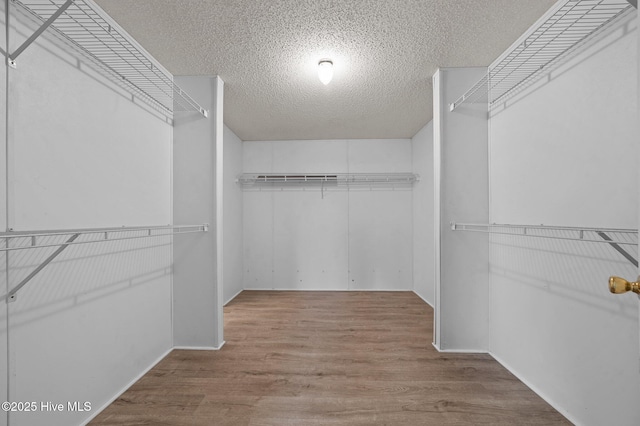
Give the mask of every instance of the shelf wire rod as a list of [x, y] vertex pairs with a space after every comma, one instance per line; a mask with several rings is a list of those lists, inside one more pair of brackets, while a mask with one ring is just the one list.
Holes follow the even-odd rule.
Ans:
[[45, 236], [62, 236], [74, 233], [89, 234], [95, 234], [105, 232], [119, 233], [126, 232], [131, 232], [151, 230], [156, 231], [164, 231], [181, 229], [186, 228], [194, 228], [202, 230], [208, 226], [207, 224], [198, 224], [196, 225], [183, 225], [179, 226], [167, 225], [118, 227], [102, 228], [85, 228], [69, 229], [47, 230], [19, 231], [0, 232], [0, 238], [18, 238], [36, 236], [42, 237]]
[[[599, 13], [603, 17], [593, 21], [598, 25], [589, 31], [581, 32], [579, 31], [573, 33], [577, 35], [577, 40], [567, 48], [561, 51], [550, 59], [539, 53], [547, 49], [550, 44], [558, 40], [560, 36], [565, 37], [567, 32], [571, 32], [587, 15], [583, 13], [577, 13], [577, 19], [571, 22], [564, 28], [549, 40], [545, 42], [526, 58], [525, 56], [524, 64], [537, 57], [541, 58], [542, 62], [538, 59], [539, 69], [521, 79], [516, 85], [508, 85], [506, 89], [501, 89], [496, 96], [491, 95], [491, 104], [497, 103], [509, 92], [528, 80], [540, 70], [546, 67], [559, 58], [580, 44], [591, 35], [599, 31], [603, 28], [610, 22], [632, 7], [627, 4], [623, 9], [615, 8], [611, 8], [609, 13]], [[603, 4], [604, 0], [600, 0], [587, 9], [587, 14]], [[497, 87], [490, 87], [489, 91], [495, 91]], [[576, 6], [575, 3], [569, 12], [574, 10]], [[496, 74], [495, 70], [491, 70], [490, 73]], [[518, 69], [516, 65], [516, 69], [510, 72], [513, 73]], [[500, 81], [494, 83], [498, 86]], [[567, 12], [562, 17], [567, 16]], [[539, 39], [541, 35], [537, 37]]]
[[[89, 50], [84, 48], [81, 43], [79, 43], [64, 32], [66, 24], [58, 22], [56, 25], [52, 25], [51, 28], [58, 37], [72, 46], [97, 65], [99, 69], [111, 69], [111, 72], [121, 79], [125, 79], [125, 83], [139, 95], [142, 95], [141, 98], [156, 102], [169, 112], [172, 112], [170, 108], [166, 105], [166, 101], [162, 102], [137, 87], [130, 81], [126, 80], [123, 76], [112, 69], [110, 64], [100, 60], [100, 58]], [[89, 37], [97, 40], [97, 42], [103, 45], [114, 53], [115, 57], [123, 57], [102, 41], [96, 39], [95, 34]], [[23, 10], [25, 10], [38, 19], [42, 19], [37, 12], [23, 5]], [[83, 25], [75, 20], [67, 13], [61, 17], [66, 17], [76, 23], [73, 25]], [[87, 33], [87, 29], [83, 28], [82, 33]], [[103, 26], [97, 25], [98, 28], [103, 29]], [[16, 1], [18, 3], [22, 4], [22, 2]]]
[[[467, 102], [474, 102], [486, 93], [490, 104], [493, 104], [513, 89], [528, 80], [541, 70], [549, 65], [561, 56], [601, 29], [616, 18], [632, 8], [627, 2], [623, 1], [614, 2], [602, 0], [587, 1], [570, 0], [537, 28], [521, 43], [517, 46], [501, 61], [490, 70], [485, 77], [449, 106], [451, 111], [461, 104]], [[487, 79], [491, 82], [486, 91], [480, 90]]]
[[[630, 229], [602, 228], [559, 227], [554, 226], [534, 225], [487, 224], [456, 223], [452, 221], [451, 226], [452, 231], [462, 231], [495, 234], [513, 236], [518, 236], [577, 241], [612, 244], [638, 246], [638, 231]], [[561, 232], [561, 231], [577, 233], [577, 237], [558, 235], [543, 235], [538, 233], [528, 232], [533, 230], [542, 232], [545, 231]], [[617, 234], [630, 236], [631, 240], [615, 239], [608, 237], [610, 239], [606, 239], [599, 233], [606, 234]], [[601, 238], [586, 238], [584, 234], [589, 232], [597, 235]]]
[[[147, 60], [139, 55], [126, 43], [122, 40], [119, 33], [112, 38], [117, 42], [117, 46], [113, 47], [109, 45], [97, 35], [88, 33], [95, 38], [97, 42], [103, 44], [106, 49], [113, 51], [116, 56], [120, 56], [126, 63], [134, 62], [144, 69], [147, 65]], [[89, 18], [96, 28], [100, 28], [104, 32], [105, 28], [97, 22], [96, 18], [90, 14], [93, 10], [89, 8], [89, 12], [85, 11], [78, 4], [78, 8]], [[138, 66], [131, 64], [132, 68], [135, 72], [133, 76], [132, 80], [136, 80], [136, 74], [145, 77], [141, 70]], [[161, 86], [157, 84], [153, 85], [168, 96], [172, 95], [166, 92], [165, 92]], [[82, 26], [75, 17], [69, 15], [69, 18], [73, 20], [77, 23]], [[124, 53], [118, 53], [116, 49], [120, 47]], [[159, 78], [164, 80], [162, 75], [155, 73]], [[83, 1], [82, 3], [86, 5]]]
[[492, 224], [476, 223], [465, 223], [451, 222], [451, 226], [462, 227], [500, 228], [508, 228], [513, 229], [520, 228], [524, 228], [540, 230], [574, 231], [578, 231], [582, 230], [586, 232], [594, 232], [598, 231], [607, 232], [616, 232], [633, 235], [637, 235], [639, 230], [627, 228], [607, 228], [585, 227], [559, 226], [553, 225], [506, 224], [490, 223]]
[[[475, 85], [464, 94], [455, 101], [450, 104], [450, 111], [454, 111], [459, 105], [465, 102], [473, 102], [478, 98], [482, 96], [483, 92], [481, 90], [483, 87], [488, 85], [489, 75], [487, 72]], [[480, 96], [474, 96], [479, 92], [480, 92]], [[485, 92], [484, 93], [488, 92], [488, 88]]]
[[[95, 239], [89, 239], [81, 241], [72, 241], [66, 245], [73, 245], [88, 244], [109, 241], [116, 241], [155, 237], [164, 237], [182, 234], [208, 232], [208, 224], [203, 225], [188, 225], [177, 227], [144, 227], [116, 228], [89, 230], [70, 230], [46, 232], [37, 231], [34, 233], [18, 233], [14, 235], [10, 232], [0, 234], [0, 239], [16, 242], [16, 240], [25, 239], [30, 239], [36, 237], [46, 237], [65, 236], [73, 234], [84, 235], [95, 235]], [[35, 245], [23, 245], [10, 247], [8, 243], [4, 247], [0, 247], [0, 252], [40, 248], [60, 247], [61, 243], [48, 243], [46, 242]], [[143, 235], [113, 236], [114, 234], [123, 233], [135, 233], [137, 232]]]
[[[492, 80], [492, 84], [497, 85], [501, 83], [502, 79], [495, 80], [496, 76], [499, 76], [501, 70], [505, 69], [515, 61], [516, 59], [521, 60], [520, 54], [513, 56], [510, 60], [506, 62], [502, 66], [502, 61], [496, 69], [489, 70], [490, 74], [493, 74]], [[545, 43], [523, 60], [525, 64], [526, 63], [546, 46], [559, 37], [564, 32], [560, 32], [551, 39]], [[527, 48], [527, 40], [526, 38], [522, 45], [522, 52], [525, 52]], [[545, 32], [542, 32], [533, 39], [534, 44], [540, 37]], [[524, 79], [527, 79], [537, 71], [535, 71]], [[571, 9], [569, 11], [565, 12], [562, 17], [566, 16]], [[494, 87], [489, 87], [490, 92]], [[529, 46], [533, 43], [529, 42]], [[513, 73], [517, 67], [512, 71]], [[499, 97], [494, 100], [495, 102]]]
[[[113, 237], [107, 233], [107, 238], [98, 240], [79, 241], [75, 241], [68, 244], [69, 245], [76, 245], [89, 244], [107, 241], [116, 241], [140, 239], [144, 238], [155, 237], [166, 237], [181, 234], [203, 232], [201, 231], [183, 231], [175, 233], [157, 234], [125, 237]], [[61, 243], [47, 243], [34, 246], [23, 246], [4, 248], [0, 248], [0, 252], [8, 252], [29, 249], [46, 248], [59, 247]]]
[[75, 0], [68, 0], [54, 12], [30, 37], [9, 56], [10, 61], [15, 61], [18, 56], [28, 47], [49, 27], [50, 27], [57, 18], [68, 9]]
[[[176, 105], [185, 110], [195, 110], [206, 116], [207, 112], [201, 107], [187, 94], [178, 88], [173, 79], [158, 68], [148, 57], [121, 34], [84, 0], [76, 0], [76, 3], [57, 19], [52, 28], [57, 36], [91, 59], [97, 65], [110, 71], [117, 82], [122, 83], [143, 99], [156, 103], [168, 112], [172, 112]], [[58, 5], [51, 0], [49, 4], [33, 4], [26, 6], [27, 0], [14, 0], [27, 12], [39, 20]], [[119, 62], [127, 62], [130, 67], [124, 68]], [[108, 38], [112, 42], [105, 42], [103, 38]]]
[[[60, 232], [41, 233], [38, 231], [32, 234], [27, 233], [22, 235], [22, 237], [29, 237], [32, 242], [32, 246], [14, 247], [10, 247], [8, 242], [2, 251], [52, 247], [58, 248], [50, 255], [16, 286], [10, 290], [7, 296], [7, 302], [12, 302], [16, 300], [17, 293], [41, 271], [71, 245], [86, 244], [108, 241], [115, 241], [155, 237], [168, 236], [207, 231], [208, 226], [206, 225], [192, 225], [188, 226], [132, 228], [114, 229], [111, 232], [115, 233], [120, 232], [137, 232], [146, 231], [146, 235], [129, 236], [123, 237], [109, 238], [109, 231], [90, 230], [77, 232], [64, 231]], [[62, 243], [47, 243], [39, 245], [35, 245], [35, 240], [36, 236], [51, 236], [72, 235]], [[96, 235], [98, 236], [104, 232], [104, 239], [81, 241], [77, 241], [81, 235]], [[165, 233], [153, 234], [152, 230], [172, 231], [169, 233]], [[5, 239], [9, 240], [20, 238], [20, 236], [4, 236]]]

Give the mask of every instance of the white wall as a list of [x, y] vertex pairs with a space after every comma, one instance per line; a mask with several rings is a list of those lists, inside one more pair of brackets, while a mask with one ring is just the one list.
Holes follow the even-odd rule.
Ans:
[[[244, 191], [244, 289], [365, 290], [412, 290], [412, 194], [410, 190], [343, 190], [327, 189], [323, 192], [315, 188], [303, 190]], [[243, 142], [243, 166], [245, 172], [320, 173], [408, 172], [412, 170], [411, 141], [397, 140], [270, 141]]]
[[[631, 228], [638, 228], [638, 183], [637, 40], [636, 19], [631, 18], [615, 32], [564, 64], [527, 91], [508, 101], [507, 107], [496, 109], [490, 120], [491, 222], [508, 223]], [[583, 425], [640, 425], [638, 346], [638, 299], [631, 295], [616, 296], [608, 293], [607, 280], [611, 274], [634, 279], [638, 271], [611, 247], [601, 244], [493, 236], [490, 249], [491, 315], [491, 353], [575, 423]], [[636, 258], [637, 247], [625, 246]]]
[[[7, 311], [8, 307], [5, 301], [5, 295], [9, 292], [8, 281], [6, 278], [6, 257], [3, 253], [0, 257], [0, 293], [4, 296], [0, 298], [0, 399], [7, 402], [8, 359], [7, 332], [8, 328]], [[6, 114], [6, 66], [0, 66], [0, 164], [6, 165], [6, 133], [7, 127]], [[6, 177], [0, 177], [0, 230], [5, 232], [8, 228], [6, 212]], [[0, 2], [0, 45], [3, 49], [7, 49], [6, 42], [5, 9], [5, 2]], [[0, 425], [6, 424], [8, 418], [6, 414], [0, 414]], [[5, 166], [0, 171], [6, 170]]]
[[210, 112], [208, 117], [186, 112], [176, 114], [174, 127], [173, 210], [175, 223], [188, 225], [208, 223], [210, 228], [208, 233], [179, 235], [174, 237], [174, 284], [173, 295], [174, 321], [173, 325], [174, 343], [176, 347], [215, 349], [224, 344], [222, 311], [224, 278], [223, 221], [223, 143], [222, 103], [223, 95], [223, 82], [219, 77], [197, 76], [181, 76], [175, 78], [176, 83], [189, 93], [193, 93], [196, 101]]
[[[9, 292], [8, 281], [6, 278], [6, 257], [3, 253], [0, 257], [0, 294], [4, 295], [0, 299], [0, 400], [7, 401], [8, 358], [7, 333], [8, 328], [7, 311], [8, 307], [5, 301], [5, 295]], [[6, 165], [6, 132], [7, 128], [6, 113], [6, 66], [0, 66], [0, 164]], [[6, 212], [6, 177], [0, 177], [0, 230], [5, 232], [8, 228]], [[5, 50], [7, 49], [6, 42], [5, 9], [5, 2], [0, 2], [0, 45]], [[6, 414], [0, 414], [0, 425], [6, 424], [8, 418]], [[0, 171], [6, 170], [5, 166]]]
[[[165, 225], [171, 223], [171, 126], [155, 112], [134, 103], [118, 89], [88, 69], [80, 70], [76, 58], [48, 42], [46, 34], [19, 56], [17, 69], [9, 69], [8, 108], [9, 125], [8, 160], [1, 163], [0, 188], [5, 188], [5, 170], [9, 175], [9, 195], [2, 193], [2, 205], [8, 204], [8, 228], [20, 230], [147, 225]], [[0, 422], [23, 425], [77, 424], [94, 414], [172, 348], [171, 323], [171, 240], [167, 237], [71, 246], [18, 293], [16, 302], [9, 304], [9, 344], [2, 338], [2, 357], [9, 356], [9, 394], [2, 397], [11, 401], [91, 402], [91, 411], [78, 413], [60, 412], [10, 413], [2, 416]], [[8, 289], [13, 287], [44, 260], [53, 249], [33, 249], [9, 253]], [[10, 50], [15, 49], [29, 33], [22, 24], [10, 33]]]
[[227, 303], [243, 290], [243, 226], [242, 219], [243, 215], [242, 202], [243, 197], [242, 190], [236, 182], [237, 177], [242, 171], [242, 141], [225, 125], [224, 130], [224, 194], [224, 226], [225, 230], [224, 237], [224, 302]]
[[450, 222], [486, 223], [488, 219], [487, 104], [464, 104], [454, 111], [450, 111], [449, 105], [487, 73], [485, 68], [448, 68], [439, 70], [434, 76], [434, 185], [435, 265], [435, 297], [434, 344], [439, 350], [483, 352], [487, 350], [489, 341], [488, 274], [488, 239], [486, 235], [455, 232], [451, 230]]
[[434, 240], [434, 210], [433, 135], [433, 121], [426, 125], [411, 139], [412, 149], [413, 172], [419, 174], [420, 180], [414, 184], [413, 193], [413, 269], [414, 292], [433, 307], [434, 303], [434, 269], [435, 265]]

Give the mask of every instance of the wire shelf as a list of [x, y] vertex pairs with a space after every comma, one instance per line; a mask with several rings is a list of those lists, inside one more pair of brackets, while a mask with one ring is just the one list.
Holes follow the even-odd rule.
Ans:
[[[179, 234], [202, 232], [208, 232], [208, 224], [197, 225], [134, 227], [76, 229], [44, 231], [22, 231], [0, 232], [0, 252], [51, 247], [58, 247], [62, 245], [75, 245], [144, 238], [168, 236]], [[77, 234], [72, 242], [67, 242], [69, 238]]]
[[451, 230], [456, 231], [464, 231], [525, 237], [586, 242], [593, 243], [604, 243], [609, 245], [632, 264], [638, 268], [638, 259], [621, 246], [630, 246], [635, 250], [638, 246], [638, 229], [604, 228], [566, 227], [556, 226], [534, 225], [492, 224], [458, 223], [450, 222]]
[[635, 9], [627, 0], [567, 0], [545, 20], [529, 30], [513, 48], [489, 67], [488, 73], [458, 99], [450, 105], [450, 112], [465, 103], [488, 102], [490, 106], [496, 104], [513, 90], [536, 77], [543, 70], [571, 51], [582, 45], [592, 36], [600, 32], [610, 24]]
[[408, 173], [292, 173], [244, 173], [238, 176], [237, 181], [243, 188], [248, 189], [254, 188], [259, 189], [263, 188], [306, 187], [320, 187], [324, 188], [333, 187], [341, 187], [345, 188], [352, 187], [411, 187], [419, 178], [418, 174]]
[[19, 283], [8, 292], [7, 299], [10, 303], [15, 301], [19, 291], [66, 249], [72, 245], [98, 243], [104, 242], [157, 237], [166, 237], [175, 235], [208, 231], [208, 224], [197, 225], [134, 227], [75, 229], [43, 231], [1, 232], [0, 239], [4, 240], [0, 251], [8, 252], [18, 250], [49, 248], [57, 249], [52, 253]]
[[[101, 9], [92, 0], [72, 0], [69, 5], [65, 0], [12, 0], [11, 4], [15, 5], [21, 13], [44, 25], [50, 18], [54, 19], [48, 29], [53, 34], [111, 76], [119, 85], [126, 88], [133, 94], [145, 101], [152, 104], [162, 111], [171, 114], [175, 111], [196, 111], [206, 117], [208, 112], [174, 83], [171, 75]], [[9, 55], [11, 60], [15, 60], [15, 56]], [[65, 10], [56, 17], [60, 10]]]
[[[451, 229], [455, 231], [464, 231], [488, 233], [526, 237], [548, 238], [588, 242], [638, 246], [638, 230], [634, 229], [604, 228], [569, 227], [536, 225], [491, 224], [459, 223], [451, 222]], [[610, 239], [607, 239], [602, 235], [606, 235]]]

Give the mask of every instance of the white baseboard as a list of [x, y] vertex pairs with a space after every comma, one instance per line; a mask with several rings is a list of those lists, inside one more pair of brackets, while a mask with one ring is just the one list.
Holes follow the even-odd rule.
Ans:
[[296, 288], [246, 288], [243, 290], [252, 291], [298, 291], [305, 292], [303, 291], [326, 292], [412, 292], [412, 289], [387, 289], [383, 288], [369, 289], [362, 289], [328, 288], [306, 288], [302, 289]]
[[488, 352], [492, 357], [519, 380], [528, 387], [546, 402], [566, 418], [573, 424], [577, 426], [582, 424], [579, 422], [558, 404], [536, 386], [531, 384], [531, 383], [519, 374], [498, 356], [491, 352]]
[[434, 308], [434, 306], [426, 299], [421, 295], [414, 290], [412, 290], [414, 293], [415, 294], [427, 304], [431, 307]]
[[443, 353], [454, 353], [475, 354], [489, 354], [489, 352], [485, 350], [473, 349], [442, 349], [439, 347], [433, 342], [432, 344], [437, 351]]
[[215, 351], [219, 350], [223, 347], [226, 342], [224, 340], [218, 347], [210, 346], [212, 347], [202, 346], [174, 346], [173, 350], [174, 349], [179, 350], [192, 350]]
[[223, 306], [225, 306], [238, 296], [244, 289], [242, 289], [240, 290], [228, 300], [224, 302]]
[[91, 414], [91, 416], [81, 423], [82, 426], [86, 425], [94, 419], [99, 414], [116, 400], [134, 384], [139, 380], [161, 361], [171, 353], [174, 349], [193, 350], [220, 350], [226, 342], [224, 341], [217, 347], [202, 347], [180, 346], [176, 346], [169, 349], [149, 366], [132, 380], [97, 410]]
[[126, 391], [146, 374], [161, 361], [168, 355], [172, 352], [174, 348], [170, 348], [162, 355], [153, 362], [144, 370], [133, 379], [110, 399], [98, 409], [93, 412], [90, 417], [81, 423], [83, 426], [87, 424], [116, 400]]

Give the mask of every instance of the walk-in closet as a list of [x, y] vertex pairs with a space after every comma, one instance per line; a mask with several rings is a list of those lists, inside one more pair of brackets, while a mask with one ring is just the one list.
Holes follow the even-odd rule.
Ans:
[[640, 425], [640, 286], [638, 282], [639, 162], [639, 14], [635, 0], [477, 0], [264, 2], [201, 0], [4, 0], [2, 4], [0, 42], [6, 65], [0, 70], [0, 289], [0, 426], [112, 424], [231, 425], [447, 425]]

